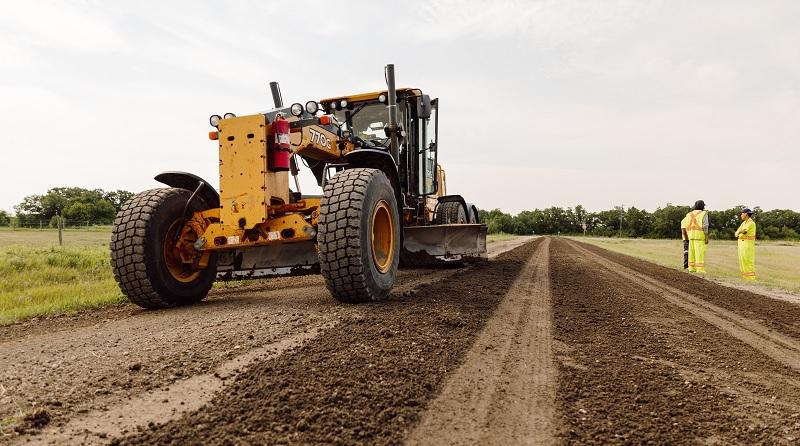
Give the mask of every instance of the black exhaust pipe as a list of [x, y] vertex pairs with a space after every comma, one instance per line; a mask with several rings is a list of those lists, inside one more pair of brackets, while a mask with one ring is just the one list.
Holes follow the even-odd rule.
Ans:
[[391, 154], [394, 160], [395, 164], [399, 164], [399, 152], [398, 129], [398, 114], [396, 100], [396, 92], [394, 66], [392, 63], [385, 66], [385, 72], [388, 90], [388, 103], [387, 107], [389, 112], [389, 124], [390, 140]]
[[269, 83], [270, 88], [273, 99], [274, 105], [276, 109], [283, 108], [283, 103], [279, 85], [278, 83], [273, 81]]

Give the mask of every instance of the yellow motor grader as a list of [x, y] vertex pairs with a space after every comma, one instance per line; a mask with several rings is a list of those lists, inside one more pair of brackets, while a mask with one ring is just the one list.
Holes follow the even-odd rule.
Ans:
[[[198, 176], [183, 172], [163, 172], [154, 178], [169, 187], [140, 192], [125, 204], [116, 217], [110, 245], [113, 273], [124, 294], [133, 302], [145, 308], [164, 308], [194, 303], [204, 299], [215, 280], [236, 280], [271, 276], [321, 273], [332, 296], [345, 303], [385, 299], [393, 286], [398, 266], [486, 260], [486, 226], [480, 224], [477, 209], [458, 195], [446, 195], [445, 174], [438, 164], [438, 101], [415, 88], [395, 88], [394, 65], [384, 67], [388, 90], [298, 103], [285, 108], [277, 82], [270, 83], [275, 108], [265, 112], [238, 117], [231, 113], [211, 116], [209, 138], [219, 142], [219, 192]], [[324, 194], [302, 195], [297, 174], [302, 163], [313, 173]], [[294, 190], [290, 189], [290, 175], [294, 180]]]

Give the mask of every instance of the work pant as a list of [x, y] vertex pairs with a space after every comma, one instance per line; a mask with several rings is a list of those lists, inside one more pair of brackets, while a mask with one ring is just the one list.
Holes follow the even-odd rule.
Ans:
[[705, 273], [705, 259], [706, 247], [705, 240], [699, 239], [701, 240], [690, 240], [689, 248], [688, 269], [689, 272], [696, 272]]
[[742, 278], [746, 280], [755, 280], [756, 276], [754, 263], [755, 259], [755, 244], [754, 240], [738, 240], [738, 253], [740, 270], [742, 275]]
[[683, 240], [683, 266], [686, 270], [689, 266], [689, 240]]

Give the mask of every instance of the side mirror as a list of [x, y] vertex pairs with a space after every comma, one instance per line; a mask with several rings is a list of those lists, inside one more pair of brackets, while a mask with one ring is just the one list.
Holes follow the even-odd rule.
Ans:
[[430, 118], [431, 114], [431, 100], [429, 95], [423, 94], [418, 103], [417, 112], [418, 118], [425, 119]]

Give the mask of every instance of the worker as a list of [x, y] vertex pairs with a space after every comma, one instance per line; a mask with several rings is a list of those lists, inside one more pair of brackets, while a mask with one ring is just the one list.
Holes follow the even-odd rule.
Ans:
[[683, 245], [683, 264], [684, 270], [688, 269], [689, 263], [689, 242], [687, 229], [689, 224], [690, 218], [688, 214], [683, 218], [680, 225], [681, 230]]
[[742, 277], [745, 280], [755, 280], [756, 276], [754, 263], [755, 261], [755, 251], [756, 225], [752, 218], [753, 211], [748, 208], [743, 208], [741, 215], [742, 223], [736, 231], [735, 236], [737, 237], [739, 264]]
[[709, 228], [707, 211], [705, 209], [705, 204], [703, 200], [697, 200], [692, 209], [687, 215], [689, 222], [687, 226], [687, 234], [689, 241], [689, 248], [688, 271], [691, 272], [705, 273], [705, 260], [706, 246], [709, 242], [708, 233]]

